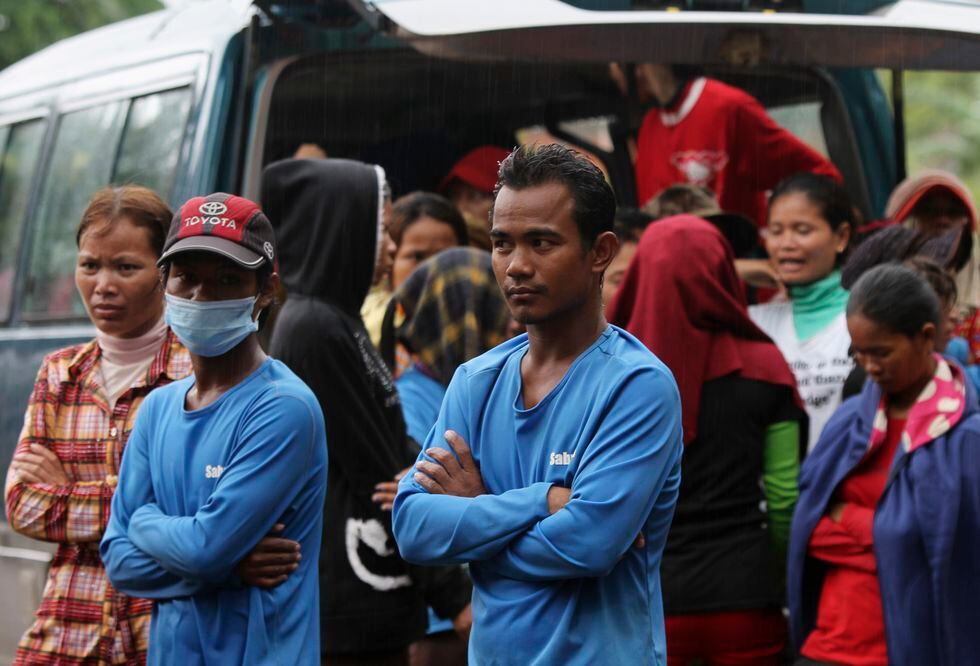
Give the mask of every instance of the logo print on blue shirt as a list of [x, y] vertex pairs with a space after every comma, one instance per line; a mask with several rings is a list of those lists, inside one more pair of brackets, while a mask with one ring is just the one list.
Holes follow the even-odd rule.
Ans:
[[561, 452], [552, 452], [550, 455], [549, 464], [553, 466], [566, 466], [570, 464], [575, 457], [575, 453]]
[[207, 465], [205, 469], [205, 478], [211, 479], [215, 479], [220, 478], [224, 470], [224, 467], [219, 465], [217, 466]]

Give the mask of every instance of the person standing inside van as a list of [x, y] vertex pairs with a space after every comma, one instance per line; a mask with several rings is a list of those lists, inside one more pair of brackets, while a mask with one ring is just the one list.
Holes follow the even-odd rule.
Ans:
[[[118, 590], [155, 599], [148, 654], [149, 663], [262, 664], [275, 662], [307, 666], [319, 663], [317, 561], [323, 517], [327, 454], [323, 416], [312, 392], [282, 363], [266, 356], [258, 344], [258, 314], [272, 304], [279, 280], [275, 269], [276, 249], [271, 225], [256, 204], [237, 196], [217, 193], [188, 200], [175, 216], [160, 260], [166, 287], [166, 321], [190, 353], [194, 374], [151, 393], [140, 410], [125, 454], [100, 551], [110, 580]], [[243, 585], [239, 566], [278, 523], [283, 538], [297, 543], [304, 558], [283, 557], [278, 586]]]
[[[262, 178], [262, 202], [282, 238], [280, 260], [287, 297], [272, 333], [270, 350], [312, 388], [324, 412], [331, 445], [320, 572], [321, 646], [324, 664], [407, 664], [409, 645], [426, 634], [427, 618], [422, 576], [400, 557], [391, 534], [391, 517], [371, 500], [377, 483], [389, 480], [414, 459], [393, 378], [366, 331], [359, 312], [370, 287], [381, 279], [390, 265], [392, 243], [383, 223], [384, 172], [380, 167], [349, 160], [283, 160], [267, 166]], [[435, 604], [454, 617], [468, 605], [467, 589], [447, 590], [450, 598]]]
[[6, 479], [6, 512], [10, 528], [26, 536], [59, 544], [35, 621], [19, 643], [14, 664], [144, 663], [153, 602], [120, 594], [109, 581], [97, 549], [106, 527], [121, 460], [140, 405], [150, 392], [190, 373], [190, 356], [164, 321], [164, 298], [156, 263], [161, 253], [172, 212], [152, 190], [134, 186], [101, 189], [94, 194], [82, 216], [77, 233], [78, 252], [74, 279], [87, 313], [96, 328], [96, 339], [54, 352], [44, 359], [29, 402], [23, 430]]
[[715, 194], [722, 210], [747, 216], [761, 226], [765, 224], [766, 193], [785, 177], [803, 171], [819, 173], [841, 182], [841, 176], [833, 164], [774, 121], [758, 101], [742, 90], [703, 76], [683, 76], [683, 70], [669, 65], [644, 63], [635, 66], [637, 91], [656, 106], [645, 114], [637, 139], [636, 172], [638, 202], [642, 206], [664, 189], [677, 183], [687, 183], [707, 187]]
[[770, 199], [766, 246], [770, 261], [779, 279], [788, 289], [788, 298], [749, 307], [750, 318], [777, 344], [793, 371], [809, 417], [808, 447], [813, 447], [827, 421], [841, 402], [843, 385], [853, 366], [849, 351], [850, 342], [844, 314], [848, 293], [841, 285], [840, 265], [853, 231], [857, 227], [854, 210], [845, 191], [830, 178], [802, 172], [784, 180], [774, 189]]

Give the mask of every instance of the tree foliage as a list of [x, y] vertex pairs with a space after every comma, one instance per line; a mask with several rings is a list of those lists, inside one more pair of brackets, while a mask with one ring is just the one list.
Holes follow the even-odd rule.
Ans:
[[906, 126], [908, 149], [908, 170], [910, 174], [927, 167], [944, 169], [957, 175], [968, 184], [976, 197], [980, 197], [980, 73], [936, 72], [907, 72], [905, 76]]
[[161, 8], [160, 0], [0, 0], [0, 69], [38, 50], [59, 40], [100, 26]]

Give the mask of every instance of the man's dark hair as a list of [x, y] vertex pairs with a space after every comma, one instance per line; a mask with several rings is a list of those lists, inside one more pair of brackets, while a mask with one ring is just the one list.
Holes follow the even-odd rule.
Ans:
[[875, 266], [860, 277], [851, 290], [846, 309], [847, 317], [858, 313], [871, 321], [892, 331], [911, 337], [918, 334], [926, 323], [932, 323], [938, 327], [941, 315], [939, 298], [928, 282], [911, 268], [895, 263]]
[[[493, 195], [495, 204], [498, 193], [505, 186], [515, 191], [557, 182], [567, 187], [574, 199], [573, 217], [579, 230], [584, 246], [590, 249], [601, 232], [613, 231], [616, 202], [614, 193], [601, 171], [591, 162], [578, 152], [558, 144], [519, 146], [501, 162]], [[491, 208], [491, 221], [494, 212]]]
[[621, 207], [617, 209], [614, 220], [614, 230], [621, 244], [629, 242], [637, 243], [645, 230], [654, 220], [653, 216], [642, 210], [630, 207]]

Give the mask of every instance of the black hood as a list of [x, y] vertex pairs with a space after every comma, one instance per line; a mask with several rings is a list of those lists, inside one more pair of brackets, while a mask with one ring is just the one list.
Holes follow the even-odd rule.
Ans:
[[280, 275], [288, 293], [304, 295], [331, 303], [348, 313], [357, 316], [371, 285], [375, 265], [380, 213], [379, 170], [372, 165], [345, 159], [289, 159], [270, 164], [264, 170], [261, 187], [261, 206], [275, 229], [279, 252]]

